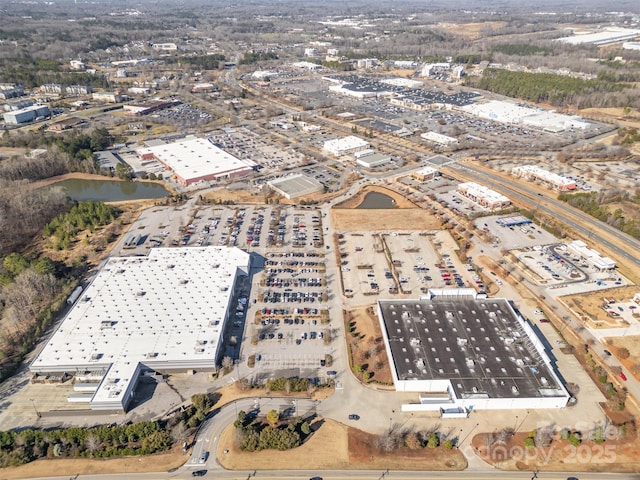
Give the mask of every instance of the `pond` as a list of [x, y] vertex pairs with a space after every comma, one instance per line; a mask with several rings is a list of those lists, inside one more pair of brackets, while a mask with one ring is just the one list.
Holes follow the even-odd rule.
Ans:
[[363, 201], [355, 208], [360, 209], [393, 209], [397, 208], [396, 204], [394, 199], [387, 195], [377, 192], [370, 192], [365, 195]]
[[77, 201], [99, 201], [108, 202], [163, 198], [171, 193], [160, 184], [149, 182], [134, 182], [107, 180], [66, 179], [51, 185], [62, 187], [70, 198]]

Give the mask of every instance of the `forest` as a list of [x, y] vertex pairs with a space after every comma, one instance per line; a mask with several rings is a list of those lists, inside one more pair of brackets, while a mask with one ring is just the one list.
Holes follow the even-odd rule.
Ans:
[[555, 74], [520, 72], [498, 69], [486, 69], [481, 77], [466, 77], [466, 85], [473, 88], [478, 88], [502, 95], [538, 103], [549, 103], [555, 106], [566, 106], [573, 103], [576, 97], [582, 94], [600, 94], [620, 91], [626, 88], [624, 84], [606, 82], [597, 80], [588, 80]]
[[144, 421], [122, 425], [115, 424], [85, 428], [81, 427], [42, 429], [29, 428], [19, 431], [0, 431], [0, 468], [21, 465], [43, 458], [72, 458], [76, 457], [99, 458], [122, 456], [146, 455], [169, 450], [173, 445], [183, 442], [202, 422], [215, 402], [208, 394], [196, 394], [191, 397], [192, 406], [178, 410], [165, 421]]
[[[621, 208], [616, 208], [612, 213], [607, 204], [622, 201], [622, 197], [618, 195], [609, 195], [605, 192], [582, 192], [573, 194], [563, 193], [558, 196], [558, 199], [567, 203], [594, 217], [635, 238], [640, 240], [640, 222], [634, 219], [629, 219], [625, 217], [624, 212]], [[640, 198], [637, 194], [630, 197], [627, 195], [624, 196], [637, 208], [640, 203]]]

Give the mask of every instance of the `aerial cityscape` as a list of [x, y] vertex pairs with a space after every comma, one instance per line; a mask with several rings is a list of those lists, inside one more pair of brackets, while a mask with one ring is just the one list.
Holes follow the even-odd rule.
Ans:
[[207, 478], [336, 479], [636, 479], [640, 471], [640, 243], [640, 4], [623, 0], [610, 3], [488, 0], [413, 2], [200, 1], [166, 2], [0, 0], [0, 479], [166, 479]]

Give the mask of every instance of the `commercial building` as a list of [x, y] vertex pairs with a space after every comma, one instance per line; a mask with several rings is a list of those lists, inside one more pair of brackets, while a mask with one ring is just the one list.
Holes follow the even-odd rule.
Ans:
[[123, 105], [123, 110], [125, 114], [134, 115], [144, 115], [152, 113], [156, 111], [172, 107], [181, 103], [179, 100], [152, 100], [147, 102], [141, 103], [135, 103], [127, 104]]
[[481, 206], [490, 210], [500, 209], [510, 206], [511, 202], [509, 198], [484, 186], [478, 184], [474, 182], [466, 182], [458, 185], [457, 190], [458, 192]]
[[368, 149], [370, 145], [370, 143], [356, 136], [348, 136], [346, 137], [333, 139], [324, 142], [323, 148], [331, 154], [337, 157], [345, 155], [353, 154], [360, 151]]
[[562, 408], [566, 406], [570, 396], [562, 384], [541, 340], [528, 322], [505, 299], [489, 298], [470, 289], [431, 289], [427, 295], [418, 299], [382, 300], [377, 301], [377, 310], [396, 392], [416, 392], [416, 401], [402, 405], [402, 411], [461, 411], [507, 409]]
[[191, 370], [213, 370], [222, 355], [223, 337], [237, 278], [249, 273], [250, 256], [240, 249], [223, 247], [151, 249], [147, 257], [111, 258], [75, 304], [30, 368], [36, 379], [47, 376], [75, 376], [78, 389], [89, 393], [84, 398], [92, 410], [126, 411], [134, 395], [140, 375], [147, 371], [168, 372], [183, 372]]
[[165, 51], [176, 51], [178, 50], [178, 46], [174, 43], [156, 43], [151, 45], [154, 50]]
[[577, 256], [595, 268], [602, 271], [615, 269], [616, 263], [611, 259], [607, 257], [602, 257], [600, 253], [587, 247], [586, 243], [580, 240], [576, 240], [566, 245], [567, 251]]
[[45, 105], [34, 105], [18, 110], [10, 111], [3, 114], [3, 119], [6, 124], [12, 124], [16, 125], [30, 122], [39, 119], [43, 119], [51, 115], [49, 108]]
[[573, 36], [556, 39], [556, 41], [572, 45], [586, 44], [589, 45], [603, 45], [635, 39], [640, 35], [640, 30], [627, 29], [623, 28], [615, 28], [611, 27], [599, 32], [578, 34]]
[[424, 139], [430, 142], [441, 145], [452, 145], [458, 143], [458, 138], [451, 137], [435, 132], [430, 131], [430, 132], [423, 133], [419, 136]]
[[517, 166], [512, 169], [512, 174], [519, 178], [523, 178], [534, 181], [538, 181], [552, 188], [554, 188], [560, 191], [571, 191], [577, 189], [577, 184], [573, 179], [554, 173], [533, 165], [524, 165], [522, 166]]
[[428, 166], [415, 171], [412, 173], [412, 177], [421, 182], [430, 181], [434, 179], [439, 175], [439, 171], [436, 169]]
[[3, 107], [5, 111], [13, 111], [20, 110], [32, 106], [35, 102], [31, 99], [26, 98], [22, 99], [12, 100], [4, 103]]
[[324, 186], [319, 182], [313, 178], [300, 174], [294, 174], [285, 177], [281, 177], [267, 182], [267, 185], [279, 194], [288, 199], [297, 198], [306, 195], [310, 195], [324, 191]]
[[[370, 150], [366, 150], [355, 154], [356, 164], [367, 169], [370, 169], [382, 166], [388, 164], [392, 160], [391, 156]], [[361, 155], [366, 152], [367, 154]]]
[[166, 168], [172, 171], [178, 181], [185, 185], [190, 185], [204, 181], [241, 178], [253, 172], [256, 164], [249, 160], [241, 160], [226, 152], [215, 145], [210, 140], [198, 138], [192, 138], [168, 144], [164, 143], [137, 150], [138, 157], [143, 161], [156, 160], [163, 164]]
[[122, 101], [121, 95], [114, 92], [94, 92], [92, 95], [92, 99], [99, 102], [112, 103], [118, 103]]
[[0, 99], [7, 99], [16, 98], [24, 95], [24, 91], [23, 87], [15, 84], [0, 83]]
[[502, 123], [513, 124], [517, 124], [548, 131], [553, 133], [575, 128], [578, 129], [587, 129], [591, 124], [578, 116], [560, 114], [550, 111], [518, 105], [511, 102], [506, 102], [494, 100], [485, 103], [465, 105], [460, 108], [464, 112], [478, 117], [487, 119]]

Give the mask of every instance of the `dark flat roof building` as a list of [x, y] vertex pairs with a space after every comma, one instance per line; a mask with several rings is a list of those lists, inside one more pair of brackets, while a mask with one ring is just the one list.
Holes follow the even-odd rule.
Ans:
[[[492, 298], [477, 294], [473, 289], [434, 289], [426, 296], [418, 299], [378, 300], [378, 311], [396, 390], [417, 392], [421, 394], [417, 403], [403, 406], [404, 410], [433, 410], [460, 407], [468, 409], [559, 408], [566, 406], [569, 396], [557, 375], [540, 339], [529, 324], [515, 311], [507, 300]], [[443, 402], [442, 393], [447, 393], [447, 400]]]

